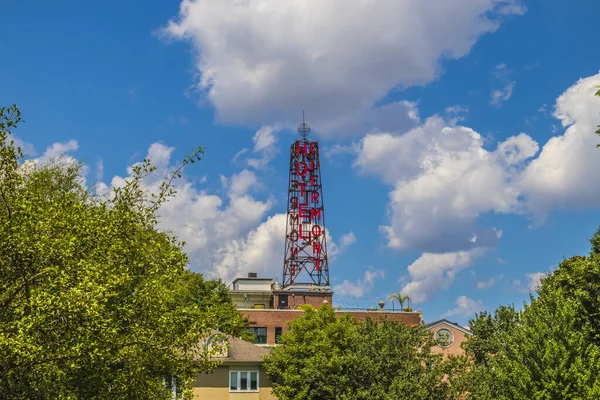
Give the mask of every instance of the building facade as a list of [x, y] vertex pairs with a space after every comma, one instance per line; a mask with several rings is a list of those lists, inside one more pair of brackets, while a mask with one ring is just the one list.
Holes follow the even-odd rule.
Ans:
[[[219, 366], [210, 372], [197, 375], [193, 387], [194, 399], [227, 400], [273, 400], [277, 399], [272, 393], [272, 385], [263, 368], [263, 357], [269, 353], [269, 349], [232, 337], [227, 337], [227, 344], [211, 359], [222, 362]], [[208, 341], [210, 347], [210, 337]]]
[[[303, 290], [289, 290], [283, 289], [271, 279], [259, 278], [251, 272], [247, 278], [239, 278], [234, 281], [230, 294], [239, 311], [249, 318], [252, 330], [256, 336], [255, 344], [266, 346], [276, 345], [280, 336], [287, 331], [288, 323], [303, 314], [300, 306], [308, 304], [316, 308], [326, 303], [333, 306], [333, 292], [317, 286]], [[414, 326], [422, 324], [422, 315], [420, 311], [412, 312], [388, 310], [381, 306], [378, 310], [369, 311], [365, 310], [352, 310], [336, 309], [336, 313], [343, 314], [348, 313], [359, 320], [370, 318], [374, 319], [385, 318]]]
[[426, 329], [431, 332], [440, 345], [432, 347], [432, 353], [437, 354], [443, 354], [445, 358], [450, 355], [464, 355], [465, 353], [461, 346], [468, 338], [473, 335], [471, 331], [455, 323], [449, 321], [445, 319], [442, 319], [437, 321], [425, 324]]

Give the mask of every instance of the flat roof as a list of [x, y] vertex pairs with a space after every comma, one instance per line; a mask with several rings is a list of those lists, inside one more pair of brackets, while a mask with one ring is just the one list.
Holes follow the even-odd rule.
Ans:
[[273, 292], [270, 290], [265, 290], [261, 291], [255, 290], [231, 290], [228, 292], [235, 294], [259, 294], [263, 295], [267, 294], [269, 295], [273, 295]]
[[237, 278], [231, 283], [234, 284], [239, 281], [259, 281], [272, 282], [273, 280], [273, 278]]

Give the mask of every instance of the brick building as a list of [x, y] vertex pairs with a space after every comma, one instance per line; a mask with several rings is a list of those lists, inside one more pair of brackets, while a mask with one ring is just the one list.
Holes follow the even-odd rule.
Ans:
[[[279, 336], [287, 330], [287, 323], [303, 313], [297, 306], [309, 304], [316, 308], [325, 303], [333, 306], [333, 294], [328, 287], [315, 286], [311, 287], [288, 289], [283, 289], [271, 279], [259, 278], [254, 273], [250, 273], [248, 278], [237, 278], [233, 283], [233, 287], [230, 292], [234, 303], [241, 312], [249, 318], [253, 330], [256, 335], [256, 344], [270, 346], [277, 345]], [[361, 310], [352, 310], [336, 309], [336, 313], [342, 314], [348, 313], [360, 320], [369, 317], [376, 319], [383, 318], [399, 321], [414, 326], [422, 324], [422, 316], [420, 312], [393, 311], [381, 308], [373, 311]]]

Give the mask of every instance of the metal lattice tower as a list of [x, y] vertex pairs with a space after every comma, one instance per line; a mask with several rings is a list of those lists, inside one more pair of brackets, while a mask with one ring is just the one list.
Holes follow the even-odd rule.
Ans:
[[310, 132], [310, 127], [304, 121], [304, 116], [303, 121], [298, 130], [301, 137], [292, 144], [290, 150], [289, 182], [286, 233], [282, 287], [290, 289], [308, 286], [312, 287], [316, 286], [329, 289], [329, 276], [325, 229], [324, 211], [318, 141], [308, 141], [307, 137]]

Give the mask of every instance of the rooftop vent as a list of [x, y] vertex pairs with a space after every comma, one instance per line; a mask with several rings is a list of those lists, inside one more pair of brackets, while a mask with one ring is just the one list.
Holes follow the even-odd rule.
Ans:
[[248, 278], [257, 278], [257, 273], [253, 272], [249, 272], [251, 273], [248, 273]]

